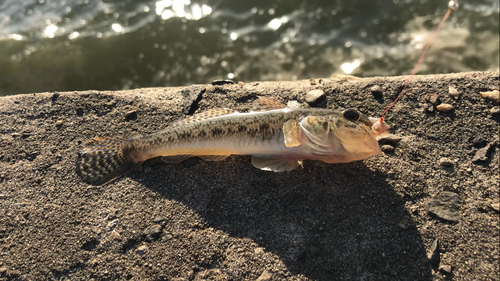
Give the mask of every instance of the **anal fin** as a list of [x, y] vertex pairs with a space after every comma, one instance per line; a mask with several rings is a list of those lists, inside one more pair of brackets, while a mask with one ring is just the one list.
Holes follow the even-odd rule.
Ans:
[[194, 155], [175, 155], [171, 156], [165, 156], [161, 157], [161, 160], [166, 163], [170, 163], [174, 164], [179, 163], [188, 159], [189, 158], [190, 158]]
[[252, 156], [252, 163], [255, 167], [266, 171], [283, 172], [290, 171], [295, 169], [301, 165], [301, 161], [290, 159], [285, 158], [278, 156]]
[[231, 155], [205, 155], [201, 156], [197, 156], [206, 161], [220, 161], [224, 160]]

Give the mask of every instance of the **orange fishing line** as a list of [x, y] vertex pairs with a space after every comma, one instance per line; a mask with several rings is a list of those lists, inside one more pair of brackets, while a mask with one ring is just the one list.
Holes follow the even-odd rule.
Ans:
[[382, 123], [384, 120], [385, 115], [387, 111], [391, 109], [401, 96], [404, 92], [408, 85], [412, 80], [416, 73], [420, 64], [423, 60], [427, 51], [431, 45], [433, 41], [437, 35], [442, 26], [449, 16], [458, 6], [458, 1], [454, 0], [453, 0], [448, 3], [448, 9], [431, 38], [425, 47], [422, 54], [417, 62], [409, 79], [406, 81], [402, 90], [394, 101], [384, 110], [382, 114], [379, 122]]

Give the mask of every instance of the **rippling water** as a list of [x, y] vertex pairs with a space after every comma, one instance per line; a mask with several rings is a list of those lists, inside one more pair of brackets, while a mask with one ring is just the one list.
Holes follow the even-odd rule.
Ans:
[[[352, 74], [358, 76], [398, 75], [409, 73], [438, 22], [447, 10], [447, 0], [255, 0], [157, 0], [0, 0], [0, 95], [46, 91], [124, 89], [155, 86], [174, 86], [198, 83], [210, 83], [213, 79], [228, 78], [238, 81], [275, 80], [290, 80], [329, 76], [333, 74]], [[442, 73], [475, 70], [499, 70], [499, 4], [497, 0], [461, 0], [459, 8], [445, 24], [420, 69], [419, 73]]]

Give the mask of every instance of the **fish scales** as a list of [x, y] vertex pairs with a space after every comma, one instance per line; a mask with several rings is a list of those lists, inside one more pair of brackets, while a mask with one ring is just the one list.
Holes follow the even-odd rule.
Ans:
[[203, 120], [178, 126], [173, 126], [152, 135], [147, 139], [140, 139], [136, 141], [136, 146], [141, 147], [142, 155], [138, 155], [139, 161], [141, 157], [148, 159], [157, 155], [165, 156], [179, 154], [210, 155], [214, 153], [241, 154], [253, 154], [258, 149], [266, 149], [260, 153], [275, 154], [286, 148], [283, 142], [283, 124], [290, 120], [297, 120], [301, 117], [313, 114], [317, 116], [325, 116], [340, 112], [331, 110], [319, 109], [280, 109], [271, 111], [244, 113], [235, 113]]

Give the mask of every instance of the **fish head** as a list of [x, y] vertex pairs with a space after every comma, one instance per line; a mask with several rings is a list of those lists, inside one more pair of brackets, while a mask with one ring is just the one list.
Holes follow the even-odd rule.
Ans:
[[355, 109], [347, 109], [340, 113], [324, 116], [308, 116], [304, 118], [299, 122], [301, 143], [307, 147], [313, 154], [320, 155], [321, 160], [328, 163], [334, 163], [347, 162], [364, 159], [370, 156], [381, 153], [380, 147], [377, 141], [377, 136], [384, 133], [382, 131], [387, 129], [386, 123], [381, 123], [386, 127], [374, 126], [378, 119], [370, 118]]

